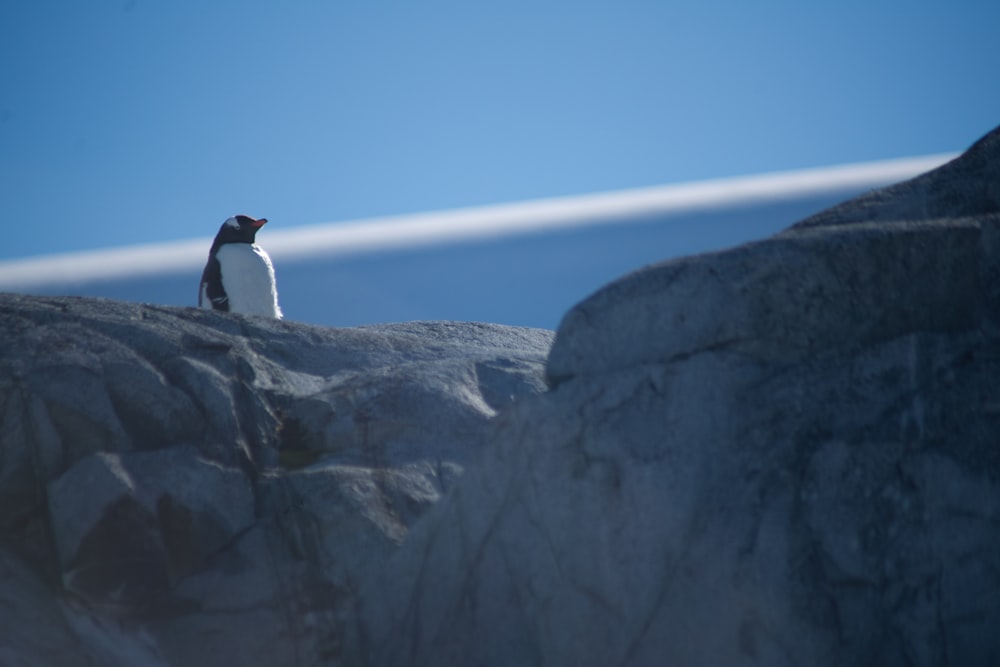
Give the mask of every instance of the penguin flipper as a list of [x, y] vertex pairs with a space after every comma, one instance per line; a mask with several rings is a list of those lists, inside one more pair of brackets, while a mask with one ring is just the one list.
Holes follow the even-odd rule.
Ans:
[[[213, 255], [207, 263], [203, 272], [199, 294], [199, 306], [205, 308], [223, 311], [229, 311], [229, 300], [222, 283], [221, 266], [217, 258]], [[206, 297], [209, 303], [205, 303]]]

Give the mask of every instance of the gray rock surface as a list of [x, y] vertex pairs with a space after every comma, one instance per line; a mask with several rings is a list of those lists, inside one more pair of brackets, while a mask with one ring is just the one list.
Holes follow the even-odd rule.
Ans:
[[981, 223], [1000, 213], [1000, 127], [976, 143], [958, 159], [911, 180], [857, 198], [806, 219], [776, 237], [722, 252], [649, 266], [608, 285], [572, 309], [564, 318], [546, 371], [552, 385], [576, 375], [678, 358], [723, 346], [765, 358], [812, 355], [848, 336], [858, 345], [873, 344], [912, 330], [948, 332], [967, 329], [980, 309], [985, 290], [1000, 290], [998, 264], [991, 247], [985, 254], [980, 246], [991, 244], [994, 225]]
[[997, 128], [975, 143], [957, 160], [905, 182], [872, 192], [821, 212], [793, 226], [793, 231], [806, 228], [889, 221], [917, 221], [977, 217], [1000, 212], [1000, 161], [996, 158], [1000, 152], [1000, 128]]
[[1000, 282], [999, 129], [940, 170], [827, 210], [770, 239], [733, 249], [649, 266], [602, 289], [567, 313], [553, 341], [551, 332], [478, 324], [416, 323], [338, 330], [211, 312], [82, 299], [0, 296], [0, 664], [79, 665], [818, 665], [1000, 665]]
[[1000, 349], [1000, 216], [997, 205], [1000, 129], [955, 162], [913, 181], [844, 204], [761, 243], [647, 267], [602, 289], [565, 315], [546, 366], [552, 391], [514, 407], [480, 461], [419, 524], [391, 560], [387, 577], [363, 594], [372, 665], [1000, 665]]
[[0, 296], [0, 537], [0, 664], [67, 665], [357, 665], [361, 650], [357, 613], [359, 583], [395, 550], [413, 523], [445, 492], [484, 445], [496, 414], [522, 397], [545, 390], [542, 371], [552, 332], [480, 324], [416, 323], [338, 330], [212, 312], [83, 299]]

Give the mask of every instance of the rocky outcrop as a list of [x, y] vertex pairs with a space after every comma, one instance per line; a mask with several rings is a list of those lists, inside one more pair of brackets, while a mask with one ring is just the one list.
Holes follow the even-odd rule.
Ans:
[[598, 291], [569, 312], [556, 333], [478, 324], [418, 323], [336, 330], [208, 312], [92, 300], [0, 296], [0, 660], [12, 664], [107, 665], [905, 665], [1000, 664], [1000, 421], [1000, 129], [940, 170], [827, 210], [772, 238], [735, 249], [648, 266]]
[[863, 347], [916, 330], [945, 332], [967, 330], [984, 311], [982, 299], [1000, 294], [1000, 261], [992, 251], [994, 214], [1000, 214], [1000, 129], [978, 141], [960, 158], [912, 180], [868, 194], [808, 218], [775, 237], [719, 253], [673, 261], [647, 268], [615, 281], [572, 309], [564, 318], [546, 371], [553, 385], [575, 375], [623, 368], [647, 361], [667, 361], [727, 346], [767, 360], [809, 357], [847, 341]]
[[871, 192], [812, 216], [793, 226], [793, 230], [864, 223], [959, 219], [1000, 213], [1000, 131], [995, 129], [974, 144], [958, 159], [906, 182]]
[[520, 397], [543, 390], [542, 367], [552, 332], [477, 324], [419, 323], [339, 330], [199, 311], [94, 300], [0, 296], [0, 415], [0, 628], [0, 663], [48, 665], [297, 665], [358, 664], [360, 647], [356, 610], [360, 577], [378, 569], [420, 515], [445, 492], [485, 443], [494, 415]]
[[999, 130], [954, 163], [906, 184], [850, 202], [760, 243], [645, 268], [600, 290], [565, 315], [546, 366], [552, 391], [515, 407], [481, 460], [421, 522], [392, 559], [387, 582], [365, 594], [368, 632], [387, 641], [373, 647], [370, 662], [381, 665], [985, 665], [1000, 663], [1000, 411], [996, 379], [1000, 373], [1000, 217], [998, 213]]

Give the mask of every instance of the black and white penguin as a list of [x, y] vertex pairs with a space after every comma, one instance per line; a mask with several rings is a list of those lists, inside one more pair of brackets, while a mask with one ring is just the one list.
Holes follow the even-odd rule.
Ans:
[[268, 254], [255, 243], [255, 235], [268, 220], [237, 215], [225, 220], [213, 242], [201, 280], [199, 295], [199, 307], [231, 312], [268, 316], [281, 319], [282, 315], [278, 302], [274, 270]]

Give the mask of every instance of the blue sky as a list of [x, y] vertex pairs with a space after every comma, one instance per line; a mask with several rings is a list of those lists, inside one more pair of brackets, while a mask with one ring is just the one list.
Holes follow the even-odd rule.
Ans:
[[999, 2], [670, 2], [506, 0], [502, 2], [259, 1], [37, 0], [0, 5], [0, 259], [210, 235], [235, 211], [268, 218], [281, 227], [960, 150], [1000, 123]]

